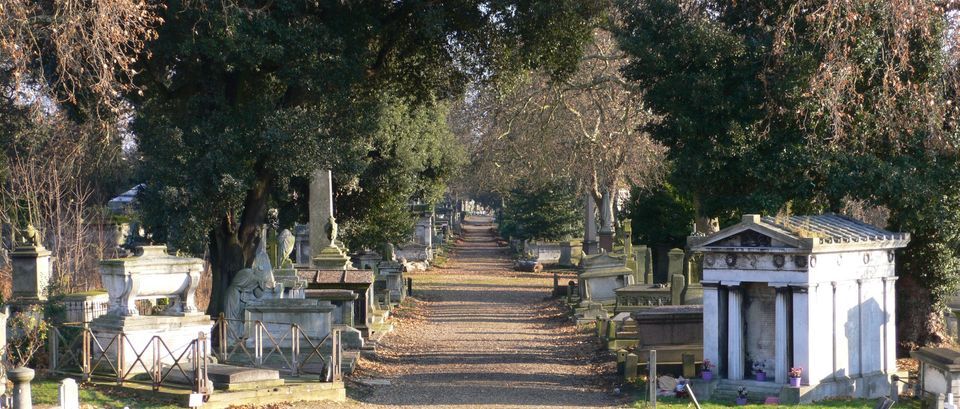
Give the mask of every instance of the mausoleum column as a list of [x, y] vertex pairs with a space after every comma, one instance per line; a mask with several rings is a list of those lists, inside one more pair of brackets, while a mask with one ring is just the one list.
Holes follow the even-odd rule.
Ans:
[[[793, 308], [792, 312], [793, 320], [793, 365], [804, 368], [802, 375], [802, 383], [810, 385], [810, 373], [821, 368], [812, 368], [810, 360], [810, 342], [811, 338], [809, 321], [810, 315], [809, 295], [807, 287], [791, 286], [792, 292], [792, 300]], [[824, 319], [830, 319], [830, 317], [821, 317]], [[829, 353], [827, 350], [820, 353]]]
[[788, 313], [787, 294], [786, 287], [780, 286], [776, 287], [775, 310], [775, 347], [774, 378], [777, 383], [787, 383], [788, 379], [789, 360], [788, 355], [789, 354], [788, 347], [789, 331], [788, 324], [789, 320]]
[[896, 360], [897, 355], [896, 346], [896, 328], [895, 321], [896, 313], [895, 282], [898, 277], [892, 276], [883, 278], [883, 294], [884, 310], [883, 337], [883, 371], [888, 374], [896, 373], [897, 369]]
[[[720, 330], [719, 326], [721, 321], [718, 315], [720, 310], [719, 301], [719, 293], [718, 283], [705, 283], [703, 285], [703, 311], [704, 315], [703, 326], [703, 347], [704, 359], [710, 360], [715, 365], [719, 365], [720, 361], [719, 351], [720, 343]], [[720, 368], [717, 368], [718, 374]]]
[[741, 294], [741, 290], [738, 283], [728, 287], [728, 357], [727, 362], [728, 368], [727, 377], [731, 380], [743, 380], [744, 370], [743, 331]]

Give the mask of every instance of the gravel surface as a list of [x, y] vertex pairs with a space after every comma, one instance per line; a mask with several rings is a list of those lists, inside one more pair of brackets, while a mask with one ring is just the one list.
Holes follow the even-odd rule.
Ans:
[[599, 374], [610, 370], [597, 359], [599, 345], [585, 332], [577, 332], [556, 301], [547, 299], [552, 282], [551, 274], [513, 272], [505, 249], [496, 246], [489, 218], [469, 217], [464, 236], [446, 266], [426, 272], [413, 274], [415, 299], [394, 314], [395, 331], [385, 338], [372, 359], [364, 359], [349, 384], [351, 401], [340, 406], [387, 407], [490, 407], [501, 408], [524, 407], [618, 407], [623, 403], [610, 393], [610, 379]]

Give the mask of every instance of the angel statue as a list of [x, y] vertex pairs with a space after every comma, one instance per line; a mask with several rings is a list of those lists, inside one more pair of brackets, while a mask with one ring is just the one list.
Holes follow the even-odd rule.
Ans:
[[294, 248], [295, 242], [295, 238], [289, 229], [283, 229], [279, 234], [277, 238], [279, 252], [277, 261], [280, 268], [289, 268], [293, 267], [293, 263], [290, 258], [290, 255]]
[[228, 339], [234, 339], [246, 337], [243, 325], [245, 308], [250, 303], [261, 299], [267, 289], [273, 290], [276, 285], [270, 260], [265, 247], [266, 238], [260, 237], [256, 255], [252, 267], [239, 270], [234, 277], [226, 291], [224, 310], [225, 316], [228, 320]]

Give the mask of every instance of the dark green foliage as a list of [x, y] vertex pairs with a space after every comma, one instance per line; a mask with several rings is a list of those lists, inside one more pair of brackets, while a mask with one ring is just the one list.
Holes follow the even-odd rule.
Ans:
[[[900, 316], [915, 328], [900, 341], [924, 343], [936, 340], [936, 310], [956, 288], [960, 242], [960, 197], [956, 194], [960, 180], [953, 112], [930, 107], [947, 107], [955, 86], [943, 63], [941, 15], [895, 9], [883, 1], [864, 0], [826, 5], [808, 1], [725, 1], [642, 0], [618, 3], [625, 17], [619, 40], [632, 59], [624, 75], [646, 87], [645, 103], [664, 119], [649, 129], [653, 138], [668, 146], [675, 170], [670, 178], [682, 196], [692, 198], [699, 216], [727, 218], [745, 212], [773, 213], [784, 210], [795, 213], [839, 211], [850, 198], [890, 209], [889, 229], [913, 232], [913, 241], [898, 262], [898, 274], [928, 288], [928, 295], [913, 298], [928, 306], [920, 315]], [[832, 69], [852, 66], [847, 77]], [[857, 23], [830, 25], [831, 18]]]
[[228, 285], [234, 272], [252, 263], [256, 240], [268, 207], [281, 207], [283, 224], [306, 219], [307, 177], [318, 168], [334, 169], [339, 220], [344, 225], [345, 237], [352, 245], [369, 246], [399, 239], [410, 220], [403, 210], [410, 199], [437, 200], [460, 155], [444, 126], [447, 100], [462, 95], [468, 81], [507, 85], [521, 72], [538, 66], [560, 75], [568, 71], [572, 55], [579, 55], [590, 33], [588, 24], [600, 10], [595, 2], [496, 1], [479, 4], [472, 1], [277, 1], [170, 1], [164, 11], [158, 39], [149, 44], [138, 68], [144, 95], [130, 95], [138, 109], [134, 125], [143, 159], [143, 180], [148, 184], [143, 199], [147, 222], [156, 238], [199, 253], [206, 243], [215, 275], [210, 312], [220, 311], [219, 292]]
[[547, 186], [539, 186], [535, 188], [515, 188], [506, 199], [502, 209], [499, 224], [500, 236], [523, 240], [531, 239], [553, 241], [565, 239], [582, 231], [582, 202], [578, 197], [574, 188], [568, 184], [558, 183], [553, 183]]
[[691, 224], [694, 219], [694, 210], [692, 205], [689, 201], [678, 195], [677, 190], [668, 184], [664, 184], [661, 188], [651, 191], [634, 190], [629, 208], [629, 217], [632, 222], [632, 232], [637, 243], [672, 248], [684, 248], [686, 244], [686, 239], [692, 232]]

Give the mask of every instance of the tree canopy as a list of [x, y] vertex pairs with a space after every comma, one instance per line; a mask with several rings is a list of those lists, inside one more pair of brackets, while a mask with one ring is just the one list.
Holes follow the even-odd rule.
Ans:
[[681, 193], [692, 198], [699, 216], [726, 217], [745, 212], [803, 212], [841, 211], [851, 201], [890, 210], [889, 228], [913, 233], [913, 241], [898, 265], [899, 275], [930, 290], [918, 298], [930, 301], [899, 310], [903, 312], [902, 343], [935, 341], [938, 306], [956, 289], [958, 242], [956, 235], [958, 170], [956, 108], [951, 101], [956, 94], [956, 65], [951, 63], [956, 32], [945, 31], [945, 10], [934, 2], [894, 2], [871, 0], [843, 2], [800, 0], [787, 2], [739, 1], [640, 0], [618, 2], [625, 21], [619, 39], [630, 60], [624, 74], [645, 89], [644, 103], [664, 119], [648, 128], [653, 138], [668, 146], [674, 171], [670, 178]]
[[567, 74], [589, 35], [590, 22], [601, 9], [593, 2], [492, 1], [305, 2], [284, 0], [271, 2], [221, 1], [168, 2], [156, 40], [148, 43], [139, 62], [137, 83], [144, 95], [130, 94], [138, 112], [134, 124], [145, 172], [147, 213], [156, 234], [182, 246], [206, 236], [215, 280], [210, 312], [220, 310], [219, 290], [228, 286], [234, 272], [252, 263], [255, 241], [269, 205], [307, 200], [302, 180], [317, 168], [334, 168], [341, 206], [351, 217], [342, 218], [359, 243], [396, 238], [397, 230], [360, 224], [377, 222], [378, 209], [399, 215], [398, 200], [437, 197], [430, 183], [448, 178], [456, 156], [441, 126], [446, 100], [460, 98], [468, 82], [508, 85], [519, 72], [539, 67], [559, 77]]

